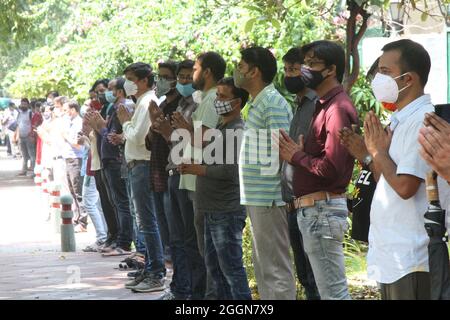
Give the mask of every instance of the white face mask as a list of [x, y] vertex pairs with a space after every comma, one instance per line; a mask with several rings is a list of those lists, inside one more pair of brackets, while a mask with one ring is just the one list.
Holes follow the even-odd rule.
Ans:
[[379, 102], [392, 103], [397, 102], [399, 93], [411, 85], [408, 85], [399, 90], [398, 85], [395, 79], [399, 78], [407, 74], [408, 72], [394, 78], [390, 77], [390, 76], [379, 73], [377, 73], [375, 77], [371, 83], [372, 90], [376, 98]]
[[133, 82], [127, 79], [126, 78], [124, 85], [124, 89], [127, 96], [131, 96], [136, 94], [138, 91], [138, 86]]

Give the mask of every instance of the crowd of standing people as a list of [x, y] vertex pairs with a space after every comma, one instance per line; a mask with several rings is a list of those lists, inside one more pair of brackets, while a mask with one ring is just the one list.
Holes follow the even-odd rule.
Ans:
[[[12, 146], [7, 152], [16, 157], [19, 144], [23, 160], [22, 176], [37, 165], [50, 170], [52, 179], [74, 198], [75, 232], [86, 232], [89, 216], [96, 230], [96, 242], [83, 250], [106, 256], [125, 256], [136, 263], [137, 270], [129, 273], [130, 281], [123, 285], [134, 292], [164, 291], [163, 300], [207, 299], [248, 300], [252, 297], [243, 260], [242, 238], [245, 225], [250, 222], [253, 264], [260, 299], [296, 299], [296, 277], [304, 288], [307, 299], [351, 299], [346, 276], [343, 243], [350, 209], [356, 217], [358, 203], [349, 206], [346, 191], [351, 179], [356, 159], [363, 168], [359, 182], [372, 185], [371, 197], [356, 197], [366, 203], [368, 254], [368, 277], [378, 282], [383, 299], [428, 299], [430, 287], [426, 233], [423, 215], [427, 208], [424, 179], [427, 172], [434, 168], [441, 176], [441, 192], [446, 200], [450, 173], [446, 163], [450, 148], [440, 136], [450, 133], [449, 125], [434, 115], [430, 96], [424, 94], [431, 63], [428, 53], [421, 45], [410, 40], [399, 40], [386, 45], [370, 73], [374, 95], [392, 115], [386, 127], [371, 111], [366, 115], [361, 135], [357, 110], [342, 85], [346, 61], [343, 48], [336, 43], [322, 40], [289, 50], [283, 57], [285, 88], [296, 97], [292, 107], [273, 84], [278, 69], [276, 59], [269, 49], [258, 47], [244, 49], [232, 76], [226, 77], [226, 61], [216, 52], [200, 53], [195, 60], [159, 62], [156, 71], [147, 63], [133, 62], [115, 79], [99, 79], [93, 83], [88, 99], [83, 105], [52, 90], [43, 101], [22, 100], [18, 111], [11, 105], [1, 120]], [[165, 282], [168, 265], [174, 270], [168, 289]]]

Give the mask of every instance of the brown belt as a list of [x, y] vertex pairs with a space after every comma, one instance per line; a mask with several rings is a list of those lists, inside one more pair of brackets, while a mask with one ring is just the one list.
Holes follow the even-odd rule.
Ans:
[[346, 194], [337, 194], [323, 191], [319, 191], [319, 192], [312, 193], [307, 195], [296, 198], [292, 201], [286, 204], [286, 208], [287, 212], [291, 212], [297, 209], [306, 207], [310, 207], [314, 206], [316, 201], [344, 198], [345, 199], [347, 198]]

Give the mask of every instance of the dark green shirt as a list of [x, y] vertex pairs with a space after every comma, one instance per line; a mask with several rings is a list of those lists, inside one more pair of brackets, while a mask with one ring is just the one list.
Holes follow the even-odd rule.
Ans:
[[[196, 182], [196, 201], [198, 210], [207, 213], [223, 213], [234, 212], [244, 210], [240, 203], [240, 196], [239, 177], [238, 158], [243, 131], [244, 123], [241, 118], [237, 118], [232, 121], [224, 125], [220, 123], [217, 127], [221, 135], [204, 148], [204, 165], [208, 153], [208, 149], [214, 146], [218, 148], [219, 143], [223, 145], [223, 152], [220, 158], [222, 158], [222, 164], [212, 163], [214, 164], [207, 164], [206, 176], [198, 176]], [[229, 134], [234, 132], [234, 136]], [[216, 154], [212, 153], [213, 157]]]

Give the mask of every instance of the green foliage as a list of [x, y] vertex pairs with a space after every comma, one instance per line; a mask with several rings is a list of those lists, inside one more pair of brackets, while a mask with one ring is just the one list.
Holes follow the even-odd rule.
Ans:
[[[262, 7], [256, 4], [252, 7], [250, 1], [235, 3], [220, 3], [210, 0], [204, 1], [184, 0], [161, 2], [144, 2], [136, 0], [123, 1], [117, 0], [76, 0], [70, 2], [70, 8], [65, 2], [51, 1], [52, 5], [61, 5], [53, 11], [65, 11], [68, 16], [57, 32], [53, 29], [40, 29], [48, 31], [46, 39], [29, 40], [22, 42], [34, 47], [20, 63], [16, 61], [14, 69], [9, 65], [4, 69], [0, 64], [0, 70], [7, 73], [4, 79], [0, 78], [2, 84], [12, 96], [23, 96], [36, 97], [43, 96], [49, 89], [58, 89], [61, 93], [72, 96], [80, 100], [86, 98], [88, 89], [97, 78], [120, 76], [125, 66], [134, 61], [145, 61], [155, 66], [159, 60], [172, 59], [194, 58], [198, 53], [211, 50], [221, 53], [227, 61], [227, 71], [229, 75], [240, 58], [240, 50], [251, 45], [258, 45], [271, 48], [281, 64], [281, 57], [291, 46], [298, 45], [320, 38], [332, 38], [334, 28], [325, 20], [316, 18], [324, 8], [311, 7], [297, 1], [281, 1], [284, 8], [292, 7], [281, 14], [276, 10], [278, 1], [272, 1], [274, 6], [266, 12], [264, 20], [256, 9]], [[283, 93], [287, 94], [282, 84], [282, 73], [276, 77], [276, 85]], [[253, 19], [254, 23], [248, 23]]]

